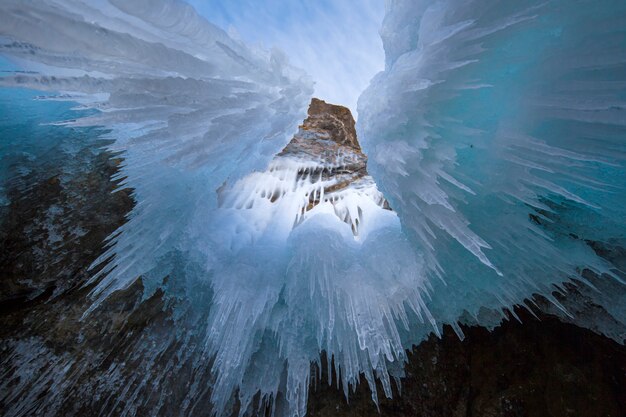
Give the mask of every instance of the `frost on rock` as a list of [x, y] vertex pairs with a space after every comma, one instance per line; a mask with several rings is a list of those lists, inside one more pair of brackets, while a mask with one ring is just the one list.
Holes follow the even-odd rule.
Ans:
[[[408, 236], [423, 257], [434, 288], [429, 308], [438, 321], [453, 323], [461, 316], [477, 319], [480, 308], [502, 309], [519, 303], [536, 292], [559, 304], [552, 295], [560, 283], [572, 278], [587, 282], [580, 272], [586, 269], [608, 280], [624, 280], [624, 271], [595, 253], [593, 241], [624, 247], [626, 233], [626, 128], [624, 121], [626, 82], [626, 45], [623, 41], [624, 1], [583, 2], [574, 6], [566, 1], [541, 1], [506, 3], [484, 0], [466, 1], [446, 0], [430, 2], [390, 1], [381, 32], [386, 53], [386, 66], [360, 98], [358, 127], [361, 143], [370, 159], [369, 170], [396, 211]], [[607, 298], [599, 292], [595, 300]], [[626, 322], [622, 313], [617, 319]]]

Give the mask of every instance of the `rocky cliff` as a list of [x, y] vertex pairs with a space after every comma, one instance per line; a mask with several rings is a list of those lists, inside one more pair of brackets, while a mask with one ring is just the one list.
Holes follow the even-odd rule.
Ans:
[[[363, 216], [364, 211], [390, 210], [389, 204], [378, 190], [372, 177], [367, 174], [367, 157], [363, 154], [356, 135], [354, 118], [348, 108], [332, 104], [313, 98], [308, 110], [308, 115], [292, 139], [281, 152], [277, 154], [265, 172], [254, 173], [232, 185], [226, 185], [219, 191], [220, 203], [223, 208], [240, 208], [261, 210], [262, 206], [273, 211], [272, 217], [287, 218], [290, 226], [285, 228], [287, 233], [307, 218], [314, 214], [313, 210], [321, 205], [330, 210], [342, 221], [350, 225], [355, 236], [359, 236], [360, 231], [371, 216]], [[268, 200], [275, 205], [269, 209], [262, 200]]]
[[361, 151], [357, 138], [354, 119], [349, 109], [343, 106], [330, 104], [317, 98], [313, 98], [308, 109], [308, 116], [301, 127], [304, 131], [315, 132], [321, 136], [327, 136], [331, 140], [341, 145], [353, 148], [358, 151]]
[[[323, 193], [332, 200], [333, 193], [337, 193], [355, 184], [360, 187], [367, 185], [374, 185], [373, 179], [367, 175], [367, 158], [362, 151], [356, 135], [355, 122], [350, 110], [346, 107], [327, 103], [317, 98], [313, 98], [308, 109], [308, 116], [300, 127], [298, 132], [286, 147], [278, 154], [278, 158], [283, 157], [294, 156], [320, 162], [320, 167], [309, 172], [303, 173], [314, 178], [318, 176], [325, 180], [334, 180], [332, 184], [326, 186]], [[307, 211], [321, 202], [311, 195]], [[386, 200], [382, 199], [380, 203], [385, 209], [390, 209]]]

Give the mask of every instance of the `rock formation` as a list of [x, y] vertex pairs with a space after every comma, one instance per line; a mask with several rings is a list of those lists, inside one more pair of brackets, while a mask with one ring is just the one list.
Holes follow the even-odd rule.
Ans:
[[344, 222], [350, 225], [355, 236], [359, 236], [359, 230], [365, 220], [362, 215], [365, 206], [369, 206], [374, 210], [380, 209], [391, 210], [386, 200], [377, 188], [373, 178], [367, 174], [367, 158], [363, 153], [357, 139], [355, 128], [355, 122], [349, 109], [342, 106], [330, 104], [313, 97], [308, 110], [308, 116], [292, 139], [281, 152], [279, 152], [264, 173], [254, 173], [230, 187], [226, 185], [219, 190], [221, 206], [225, 208], [259, 208], [262, 203], [256, 198], [267, 199], [273, 203], [282, 204], [286, 199], [296, 204], [284, 204], [289, 208], [277, 209], [275, 216], [294, 217], [293, 228], [307, 218], [309, 212], [322, 203], [330, 204], [336, 215]]
[[329, 139], [341, 145], [351, 147], [359, 151], [361, 151], [357, 138], [354, 119], [349, 109], [342, 106], [330, 104], [317, 98], [313, 98], [308, 109], [308, 116], [301, 127], [305, 131], [315, 132], [321, 136], [328, 135]]

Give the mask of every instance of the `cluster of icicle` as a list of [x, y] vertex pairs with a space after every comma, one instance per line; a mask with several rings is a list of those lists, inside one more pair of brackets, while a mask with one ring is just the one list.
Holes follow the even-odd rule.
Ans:
[[[534, 1], [511, 4], [488, 0], [444, 0], [431, 2], [391, 1], [381, 30], [386, 56], [386, 66], [360, 97], [357, 129], [362, 147], [369, 158], [368, 169], [400, 218], [406, 234], [423, 255], [428, 273], [434, 286], [433, 315], [444, 322], [452, 322], [462, 315], [478, 316], [481, 307], [495, 309], [523, 303], [532, 293], [540, 293], [559, 306], [552, 294], [562, 282], [573, 278], [586, 283], [579, 273], [586, 268], [608, 280], [623, 281], [624, 276], [617, 266], [597, 255], [590, 242], [623, 246], [626, 238], [626, 129], [623, 112], [626, 107], [626, 45], [619, 41], [626, 5], [621, 1], [584, 2], [574, 7], [566, 1]], [[622, 309], [616, 318], [622, 328], [626, 318]]]
[[[110, 148], [123, 152], [122, 186], [133, 188], [137, 203], [125, 225], [113, 235], [100, 261], [110, 261], [95, 278], [93, 315], [102, 299], [142, 278], [148, 295], [159, 287], [190, 309], [206, 310], [204, 347], [195, 367], [211, 367], [211, 403], [215, 414], [224, 414], [235, 391], [245, 411], [257, 392], [280, 414], [304, 416], [313, 362], [320, 365], [320, 351], [325, 351], [346, 394], [363, 375], [377, 401], [376, 378], [380, 379], [386, 396], [392, 395], [391, 380], [400, 378], [407, 347], [448, 323], [456, 328], [459, 318], [481, 320], [481, 308], [502, 311], [539, 292], [558, 305], [551, 292], [585, 268], [619, 281], [622, 271], [596, 254], [588, 242], [624, 242], [626, 224], [626, 155], [624, 113], [626, 92], [626, 45], [621, 42], [626, 5], [623, 1], [584, 1], [573, 8], [567, 0], [516, 2], [489, 0], [390, 1], [382, 32], [387, 64], [360, 99], [357, 130], [370, 162], [370, 172], [395, 211], [381, 209], [381, 197], [370, 182], [332, 196], [323, 194], [324, 181], [297, 171], [317, 172], [321, 166], [287, 158], [269, 161], [285, 145], [304, 116], [311, 92], [309, 80], [286, 64], [283, 56], [250, 49], [198, 16], [191, 7], [178, 1], [64, 0], [28, 2], [5, 0], [0, 6], [0, 52], [35, 72], [6, 76], [1, 84], [53, 91], [99, 112], [66, 124], [74, 126], [105, 126], [115, 143]], [[181, 322], [175, 337], [184, 348], [187, 335], [197, 331]], [[197, 293], [209, 286], [210, 301], [197, 302]], [[322, 202], [307, 210], [311, 195]], [[616, 322], [626, 322], [621, 308]], [[353, 228], [359, 218], [357, 240]]]
[[280, 240], [285, 240], [294, 228], [308, 219], [322, 213], [334, 214], [337, 218], [350, 226], [356, 240], [365, 239], [370, 230], [375, 228], [380, 216], [386, 216], [379, 210], [385, 210], [386, 201], [376, 186], [371, 176], [366, 175], [355, 179], [343, 188], [341, 172], [346, 170], [343, 158], [338, 158], [334, 161], [327, 161], [320, 158], [304, 158], [300, 156], [287, 156], [279, 155], [270, 164], [267, 170], [253, 173], [239, 180], [231, 187], [220, 190], [220, 209], [251, 210], [239, 216], [252, 227], [248, 236], [237, 236], [239, 243], [250, 242], [269, 228], [273, 237]]

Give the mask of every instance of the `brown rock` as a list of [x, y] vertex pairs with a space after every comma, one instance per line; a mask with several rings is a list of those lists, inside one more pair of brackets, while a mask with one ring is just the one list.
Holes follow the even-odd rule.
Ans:
[[329, 139], [334, 141], [341, 145], [348, 146], [357, 150], [361, 151], [357, 138], [354, 119], [349, 109], [342, 106], [330, 104], [317, 98], [313, 98], [308, 109], [308, 116], [305, 120], [301, 128], [305, 130], [316, 131], [322, 134], [327, 134]]

